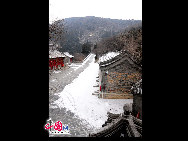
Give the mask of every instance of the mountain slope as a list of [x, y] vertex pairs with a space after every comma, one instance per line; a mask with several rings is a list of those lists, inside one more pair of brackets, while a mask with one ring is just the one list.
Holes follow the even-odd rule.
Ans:
[[66, 32], [65, 35], [65, 41], [61, 42], [62, 49], [60, 50], [64, 51], [68, 51], [73, 53], [82, 51], [82, 45], [87, 42], [92, 42], [90, 43], [95, 44], [103, 39], [114, 36], [128, 28], [134, 25], [142, 23], [141, 22], [141, 20], [123, 20], [104, 18], [97, 17], [91, 16], [87, 16], [89, 17], [81, 17], [65, 18], [63, 22], [65, 27], [64, 27]]

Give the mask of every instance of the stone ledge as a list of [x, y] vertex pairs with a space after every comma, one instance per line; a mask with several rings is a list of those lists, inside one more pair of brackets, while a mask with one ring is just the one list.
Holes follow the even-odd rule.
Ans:
[[99, 98], [108, 99], [133, 99], [133, 95], [131, 94], [123, 94], [109, 93], [102, 93], [104, 94], [100, 93], [99, 96]]

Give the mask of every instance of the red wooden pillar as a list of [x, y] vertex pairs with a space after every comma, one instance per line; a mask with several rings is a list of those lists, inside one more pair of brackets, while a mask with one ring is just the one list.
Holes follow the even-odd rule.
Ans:
[[61, 68], [61, 58], [59, 58], [59, 64]]
[[61, 58], [58, 58], [58, 66], [61, 66]]
[[49, 60], [49, 68], [50, 66], [50, 58]]
[[56, 57], [55, 62], [56, 70], [58, 67], [58, 57], [57, 59]]
[[53, 61], [53, 68], [55, 69], [56, 62], [54, 58]]
[[51, 71], [53, 68], [53, 60], [51, 58]]
[[61, 58], [61, 67], [64, 67], [64, 62], [63, 59], [65, 58]]
[[50, 65], [52, 71], [52, 59], [50, 59]]
[[58, 58], [56, 58], [56, 70], [58, 67]]
[[49, 66], [51, 69], [51, 62], [49, 58]]
[[49, 59], [49, 66], [52, 71], [52, 59]]

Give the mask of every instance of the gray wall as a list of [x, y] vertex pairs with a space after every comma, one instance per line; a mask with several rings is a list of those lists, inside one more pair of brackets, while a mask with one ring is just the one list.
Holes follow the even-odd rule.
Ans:
[[136, 116], [139, 111], [139, 116], [140, 114], [139, 119], [142, 119], [142, 95], [140, 94], [134, 94], [133, 97], [133, 111], [132, 111], [134, 116], [136, 117]]

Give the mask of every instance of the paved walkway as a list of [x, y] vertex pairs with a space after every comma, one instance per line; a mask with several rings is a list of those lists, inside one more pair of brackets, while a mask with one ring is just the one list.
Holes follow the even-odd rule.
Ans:
[[90, 54], [86, 60], [81, 64], [75, 64], [73, 63], [69, 68], [62, 70], [54, 71], [50, 74], [49, 79], [49, 116], [54, 122], [59, 121], [63, 122], [63, 124], [67, 124], [69, 126], [70, 132], [71, 135], [60, 135], [62, 134], [56, 135], [50, 135], [50, 137], [55, 136], [71, 136], [71, 137], [75, 136], [79, 137], [80, 136], [88, 136], [89, 132], [92, 132], [92, 128], [88, 126], [88, 125], [87, 121], [80, 120], [80, 118], [78, 117], [73, 113], [64, 108], [60, 108], [52, 103], [60, 98], [59, 97], [56, 93], [62, 92], [66, 85], [70, 84], [74, 79], [78, 77], [78, 75], [86, 69], [93, 60], [94, 59], [94, 55], [92, 54]]

